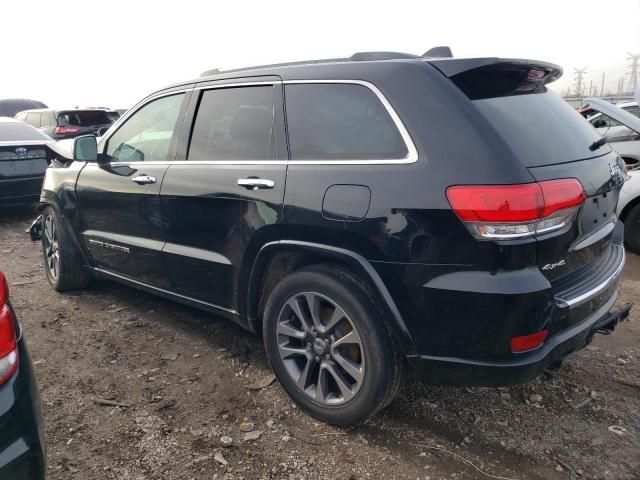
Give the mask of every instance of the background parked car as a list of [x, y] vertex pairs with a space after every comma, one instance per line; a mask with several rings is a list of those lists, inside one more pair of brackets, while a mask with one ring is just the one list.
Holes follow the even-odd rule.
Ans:
[[46, 146], [53, 141], [52, 139], [32, 126], [10, 118], [0, 118], [0, 207], [30, 204], [38, 201], [44, 175], [50, 161], [52, 153]]
[[0, 478], [8, 480], [40, 480], [45, 478], [45, 465], [46, 451], [40, 398], [31, 360], [17, 319], [9, 301], [8, 285], [4, 274], [0, 271]]
[[90, 134], [101, 136], [116, 120], [115, 116], [105, 109], [97, 108], [99, 109], [82, 109], [60, 110], [45, 109], [29, 110], [23, 111], [14, 116], [17, 119], [23, 121], [31, 125], [55, 139], [72, 138], [78, 136]]
[[47, 108], [47, 105], [39, 101], [27, 99], [0, 99], [0, 117], [14, 117], [18, 113], [24, 110], [31, 109]]
[[624, 238], [625, 244], [630, 250], [640, 253], [640, 119], [633, 115], [628, 108], [612, 104], [601, 99], [587, 99], [586, 102], [591, 110], [617, 124], [620, 128], [624, 129], [629, 133], [625, 136], [609, 140], [609, 144], [622, 156], [628, 169], [629, 178], [625, 183], [621, 191], [617, 209], [618, 215], [625, 225], [625, 234]]
[[[587, 104], [579, 112], [605, 137], [610, 141], [624, 141], [629, 136], [637, 136], [637, 133], [618, 121]], [[637, 102], [627, 102], [615, 105], [619, 108], [635, 116], [640, 118], [640, 108]]]

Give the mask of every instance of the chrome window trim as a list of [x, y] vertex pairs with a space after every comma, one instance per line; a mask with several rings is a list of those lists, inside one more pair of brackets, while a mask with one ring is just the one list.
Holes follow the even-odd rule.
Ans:
[[286, 85], [291, 84], [348, 84], [364, 86], [374, 93], [374, 94], [382, 104], [391, 118], [402, 138], [407, 149], [407, 154], [405, 157], [396, 159], [378, 159], [374, 160], [368, 159], [356, 160], [352, 159], [346, 160], [289, 160], [289, 165], [360, 165], [393, 164], [409, 164], [417, 162], [418, 158], [418, 153], [414, 143], [404, 124], [393, 107], [384, 95], [375, 85], [370, 82], [362, 80], [287, 80], [282, 83]]
[[[204, 85], [197, 84], [193, 87], [184, 89], [158, 93], [139, 102], [117, 121], [100, 140], [99, 147], [115, 133], [121, 124], [138, 110], [156, 99], [176, 94], [183, 94], [191, 90], [196, 91], [263, 85], [322, 84], [337, 84], [358, 85], [368, 88], [378, 99], [382, 104], [391, 118], [405, 144], [408, 153], [405, 157], [396, 159], [330, 160], [198, 160], [191, 161], [187, 160], [175, 160], [144, 162], [112, 162], [111, 165], [137, 164], [156, 165], [178, 165], [182, 164], [195, 165], [386, 165], [409, 164], [417, 162], [419, 157], [415, 144], [401, 119], [393, 107], [381, 91], [373, 83], [362, 80], [340, 79], [328, 79], [324, 80], [312, 79], [310, 80], [273, 80], [265, 81], [225, 83]], [[114, 129], [113, 134], [110, 129]]]
[[150, 103], [158, 99], [169, 96], [180, 94], [185, 94], [188, 92], [193, 90], [193, 87], [184, 89], [176, 90], [165, 92], [160, 92], [144, 98], [128, 110], [115, 122], [112, 125], [103, 135], [98, 142], [98, 152], [101, 152], [100, 148], [107, 142], [127, 120], [141, 109]]

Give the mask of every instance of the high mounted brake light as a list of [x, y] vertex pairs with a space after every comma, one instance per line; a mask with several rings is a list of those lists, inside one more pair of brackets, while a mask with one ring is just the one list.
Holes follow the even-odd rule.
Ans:
[[452, 186], [447, 189], [446, 194], [450, 204], [457, 215], [469, 228], [472, 234], [479, 239], [508, 239], [526, 237], [562, 228], [571, 222], [585, 199], [584, 189], [578, 180], [570, 178], [515, 185], [478, 185]]
[[8, 304], [8, 287], [5, 276], [0, 271], [0, 385], [4, 384], [15, 372], [18, 364], [18, 360], [16, 322], [11, 309]]

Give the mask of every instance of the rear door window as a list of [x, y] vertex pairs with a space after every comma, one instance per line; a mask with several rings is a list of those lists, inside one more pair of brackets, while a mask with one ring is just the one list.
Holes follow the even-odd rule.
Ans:
[[244, 87], [220, 88], [204, 91], [200, 100], [189, 147], [188, 160], [271, 160], [275, 157], [274, 138], [274, 87], [270, 85]]
[[369, 160], [402, 159], [408, 156], [407, 147], [391, 116], [378, 97], [366, 86], [354, 84], [319, 84], [294, 84], [286, 85], [285, 89], [287, 120], [292, 160]]

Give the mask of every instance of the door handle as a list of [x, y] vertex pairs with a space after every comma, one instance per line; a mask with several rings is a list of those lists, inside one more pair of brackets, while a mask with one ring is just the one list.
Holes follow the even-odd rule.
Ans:
[[132, 181], [141, 185], [146, 184], [153, 184], [157, 181], [156, 177], [151, 176], [142, 174], [131, 178], [131, 182]]
[[237, 180], [237, 184], [251, 190], [266, 189], [270, 189], [274, 188], [275, 184], [273, 180], [257, 178], [241, 178]]

